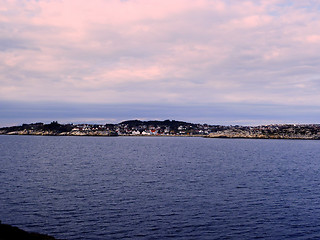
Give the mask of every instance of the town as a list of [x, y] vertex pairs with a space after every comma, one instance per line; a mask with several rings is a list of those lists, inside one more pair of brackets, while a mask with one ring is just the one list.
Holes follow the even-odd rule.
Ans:
[[241, 126], [237, 125], [233, 126], [214, 125], [204, 124], [197, 124], [180, 121], [171, 120], [155, 121], [127, 120], [117, 124], [112, 124], [108, 123], [103, 125], [99, 124], [61, 124], [56, 121], [54, 121], [49, 124], [40, 123], [23, 124], [19, 126], [6, 127], [0, 128], [0, 134], [13, 135], [44, 135], [67, 136], [195, 136], [217, 138], [254, 138], [277, 139], [320, 139], [320, 124], [279, 124], [255, 126]]

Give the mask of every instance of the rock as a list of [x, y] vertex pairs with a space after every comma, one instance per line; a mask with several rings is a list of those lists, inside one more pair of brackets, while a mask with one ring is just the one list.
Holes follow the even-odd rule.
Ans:
[[0, 240], [45, 240], [58, 240], [53, 237], [47, 235], [29, 232], [27, 232], [16, 227], [11, 226], [6, 224], [2, 224], [0, 220]]

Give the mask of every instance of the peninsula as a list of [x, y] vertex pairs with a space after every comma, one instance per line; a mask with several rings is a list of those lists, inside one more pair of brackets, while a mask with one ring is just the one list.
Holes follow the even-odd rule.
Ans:
[[42, 135], [65, 136], [194, 136], [216, 138], [251, 138], [274, 139], [320, 139], [320, 124], [280, 124], [253, 126], [241, 126], [237, 125], [233, 126], [198, 124], [172, 120], [153, 121], [129, 120], [114, 124], [107, 123], [103, 125], [99, 124], [61, 124], [56, 121], [46, 124], [40, 122], [0, 128], [0, 134], [11, 135]]

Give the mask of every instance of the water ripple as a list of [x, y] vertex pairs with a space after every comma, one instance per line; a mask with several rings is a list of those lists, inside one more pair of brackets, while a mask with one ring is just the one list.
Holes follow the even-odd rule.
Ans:
[[290, 141], [183, 138], [97, 138], [17, 136], [0, 136], [0, 206], [0, 215], [4, 223], [16, 225], [27, 230], [49, 234], [62, 239], [238, 239], [320, 239], [320, 204], [320, 154], [319, 141]]

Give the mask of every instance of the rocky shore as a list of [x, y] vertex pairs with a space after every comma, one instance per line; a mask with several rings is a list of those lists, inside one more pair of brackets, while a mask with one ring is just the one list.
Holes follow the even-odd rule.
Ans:
[[109, 132], [103, 131], [84, 131], [86, 132], [80, 131], [60, 132], [55, 131], [51, 131], [33, 130], [23, 130], [7, 132], [3, 131], [0, 130], [0, 134], [9, 135], [30, 135], [49, 136], [115, 136], [115, 134]]
[[318, 140], [320, 139], [318, 136], [292, 135], [273, 135], [261, 134], [257, 134], [237, 133], [210, 133], [209, 136], [206, 137], [211, 138], [239, 138], [258, 139], [290, 139], [313, 140]]
[[270, 127], [250, 128], [246, 127], [240, 128], [233, 128], [227, 129], [223, 131], [212, 132], [206, 137], [213, 138], [239, 138], [262, 139], [291, 139], [314, 140], [320, 140], [320, 133], [317, 128], [313, 127], [306, 126], [302, 127], [292, 126], [287, 127], [275, 128]]
[[47, 235], [36, 233], [31, 232], [27, 232], [11, 225], [3, 224], [0, 221], [0, 240], [58, 240], [53, 237]]

